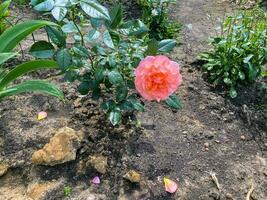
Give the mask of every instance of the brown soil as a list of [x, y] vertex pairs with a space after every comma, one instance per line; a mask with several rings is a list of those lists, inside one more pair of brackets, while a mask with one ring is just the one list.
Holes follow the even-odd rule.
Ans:
[[[266, 105], [266, 92], [259, 86], [262, 81], [250, 87], [240, 88], [241, 94], [237, 99], [231, 100], [221, 92], [216, 90], [203, 79], [195, 60], [198, 53], [209, 48], [207, 44], [207, 38], [215, 34], [213, 29], [215, 25], [207, 17], [208, 12], [215, 19], [233, 12], [231, 7], [226, 1], [212, 0], [180, 0], [178, 6], [173, 9], [173, 18], [185, 25], [181, 34], [181, 44], [170, 56], [181, 63], [184, 83], [177, 93], [183, 100], [183, 109], [177, 112], [172, 111], [163, 104], [151, 102], [145, 102], [147, 111], [136, 116], [142, 123], [142, 128], [138, 129], [134, 125], [135, 116], [125, 116], [125, 122], [120, 126], [115, 128], [111, 127], [95, 102], [88, 97], [80, 97], [76, 92], [76, 84], [70, 85], [57, 78], [52, 77], [53, 73], [31, 74], [26, 78], [41, 76], [57, 83], [62, 88], [66, 95], [66, 103], [60, 102], [53, 98], [40, 95], [24, 95], [8, 98], [0, 103], [0, 160], [10, 166], [8, 173], [0, 178], [0, 200], [12, 199], [13, 200], [28, 199], [26, 192], [28, 185], [35, 182], [48, 182], [54, 180], [59, 180], [62, 186], [45, 196], [45, 200], [64, 199], [63, 190], [64, 186], [69, 185], [74, 189], [71, 197], [65, 199], [75, 199], [83, 191], [90, 189], [90, 194], [95, 194], [95, 199], [114, 199], [162, 200], [176, 199], [181, 200], [245, 199], [253, 184], [254, 189], [250, 199], [259, 200], [267, 200], [267, 173], [266, 152], [267, 148], [266, 125]], [[77, 160], [53, 167], [43, 166], [33, 166], [30, 161], [32, 153], [48, 142], [55, 130], [65, 126], [84, 131], [87, 136], [82, 148], [78, 150]], [[83, 169], [83, 163], [87, 161], [89, 155], [101, 154], [108, 157], [108, 169], [106, 174], [101, 175], [93, 169]], [[162, 179], [166, 176], [174, 180], [180, 185], [178, 191], [172, 195], [168, 194], [164, 191]], [[143, 177], [141, 183], [133, 184], [123, 178], [123, 174], [132, 169], [139, 171]], [[48, 112], [48, 118], [43, 121], [36, 121], [36, 114], [43, 110]], [[102, 183], [97, 187], [90, 184], [90, 179], [96, 175], [100, 175]], [[217, 187], [210, 174], [215, 174], [219, 184]]]

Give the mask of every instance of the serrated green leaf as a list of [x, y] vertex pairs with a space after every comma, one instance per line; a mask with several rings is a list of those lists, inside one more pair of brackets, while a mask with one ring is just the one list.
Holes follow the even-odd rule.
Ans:
[[68, 50], [66, 49], [62, 49], [57, 53], [56, 58], [56, 60], [59, 66], [62, 70], [64, 70], [71, 65], [71, 56]]
[[86, 38], [89, 42], [96, 42], [96, 41], [99, 37], [100, 36], [100, 32], [95, 29], [91, 30], [90, 30]]
[[113, 110], [115, 111], [111, 111], [109, 114], [109, 119], [113, 126], [114, 126], [120, 123], [121, 121], [122, 115], [120, 111], [118, 110]]
[[162, 52], [169, 52], [173, 50], [173, 49], [176, 45], [176, 40], [172, 39], [166, 39], [159, 42], [159, 50], [157, 51]]
[[123, 80], [123, 78], [121, 74], [116, 70], [112, 70], [108, 72], [108, 76], [110, 83], [112, 83], [114, 85], [120, 84]]
[[80, 5], [83, 11], [88, 15], [93, 18], [101, 19], [105, 19], [110, 21], [110, 18], [108, 10], [103, 6], [96, 1], [92, 0], [81, 0], [80, 3]]
[[165, 100], [166, 104], [170, 107], [174, 109], [178, 110], [182, 108], [181, 100], [174, 94], [172, 95]]
[[117, 86], [116, 89], [116, 101], [119, 102], [125, 100], [128, 94], [128, 88], [123, 84], [121, 84]]
[[62, 31], [65, 33], [78, 33], [79, 32], [73, 21], [70, 21], [68, 22], [64, 25], [62, 27]]
[[159, 46], [158, 41], [156, 39], [152, 39], [148, 44], [148, 48], [145, 54], [148, 55], [152, 55], [152, 56], [157, 54]]
[[62, 21], [65, 17], [67, 14], [67, 8], [63, 7], [54, 7], [51, 12], [51, 13], [56, 20], [58, 21]]
[[51, 11], [54, 7], [55, 3], [54, 0], [46, 0], [40, 3], [36, 4], [37, 3], [35, 0], [34, 5], [35, 3], [34, 9], [38, 11], [44, 12]]
[[106, 30], [103, 35], [103, 40], [106, 45], [110, 48], [114, 49], [114, 44], [110, 35], [109, 31]]
[[66, 37], [63, 32], [63, 31], [50, 26], [48, 26], [45, 28], [49, 37], [52, 41], [55, 44], [59, 47], [62, 48], [60, 47], [65, 47], [66, 45]]

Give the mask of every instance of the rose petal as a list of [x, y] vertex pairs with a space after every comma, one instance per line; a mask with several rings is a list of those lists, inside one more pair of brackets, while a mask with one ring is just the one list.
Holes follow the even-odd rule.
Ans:
[[47, 117], [47, 113], [43, 111], [41, 112], [39, 112], [37, 118], [38, 120], [42, 120], [46, 118]]
[[101, 182], [99, 177], [97, 176], [96, 176], [90, 181], [94, 184], [100, 184], [100, 182]]
[[178, 188], [177, 184], [173, 181], [169, 179], [164, 177], [164, 178], [163, 182], [164, 180], [165, 191], [166, 191], [170, 193], [175, 193], [176, 192]]

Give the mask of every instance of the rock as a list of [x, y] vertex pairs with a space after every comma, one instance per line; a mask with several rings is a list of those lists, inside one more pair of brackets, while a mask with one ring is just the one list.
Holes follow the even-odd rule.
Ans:
[[133, 183], [139, 183], [141, 179], [141, 174], [137, 172], [134, 170], [130, 170], [130, 171], [126, 173], [123, 177]]
[[4, 163], [0, 163], [0, 177], [4, 175], [8, 170], [9, 166], [8, 165]]
[[209, 143], [205, 142], [207, 143], [204, 143], [204, 147], [207, 148], [209, 148]]
[[28, 186], [27, 191], [27, 196], [34, 200], [42, 200], [51, 199], [48, 197], [52, 195], [49, 194], [53, 194], [53, 198], [56, 198], [53, 191], [61, 188], [62, 184], [62, 182], [56, 182], [50, 181], [52, 182], [37, 183], [33, 183]]
[[41, 149], [33, 153], [32, 158], [32, 163], [35, 164], [49, 165], [52, 166], [74, 160], [76, 159], [76, 154], [77, 150], [81, 145], [82, 134], [81, 132], [77, 132], [71, 128], [65, 127], [58, 130], [55, 135], [51, 138], [49, 143], [47, 144]]
[[232, 200], [233, 198], [232, 194], [228, 193], [227, 192], [225, 196], [226, 198], [227, 199]]
[[102, 194], [97, 194], [90, 191], [90, 189], [86, 189], [88, 190], [85, 190], [80, 193], [79, 194], [79, 195], [73, 198], [70, 199], [72, 200], [107, 200], [107, 199], [106, 195]]
[[94, 156], [90, 156], [90, 158], [86, 164], [87, 166], [90, 165], [96, 170], [100, 173], [103, 174], [105, 174], [107, 170], [108, 165], [107, 161], [107, 157], [100, 155], [96, 155]]

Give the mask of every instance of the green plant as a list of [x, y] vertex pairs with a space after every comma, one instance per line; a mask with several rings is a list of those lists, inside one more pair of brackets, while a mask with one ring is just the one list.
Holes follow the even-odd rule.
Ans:
[[[47, 0], [42, 2], [31, 1], [36, 10], [44, 12], [50, 12], [61, 26], [61, 30], [50, 27], [46, 28], [52, 43], [56, 44], [58, 48], [53, 56], [57, 61], [67, 80], [71, 82], [75, 80], [81, 81], [78, 90], [82, 95], [92, 94], [92, 98], [101, 102], [101, 106], [107, 113], [112, 124], [115, 125], [121, 122], [123, 113], [131, 112], [135, 110], [143, 111], [144, 108], [137, 95], [134, 89], [134, 71], [140, 61], [147, 55], [154, 55], [158, 53], [163, 53], [171, 51], [176, 44], [175, 40], [167, 39], [159, 42], [149, 39], [148, 34], [149, 29], [142, 21], [136, 20], [124, 21], [122, 8], [120, 4], [112, 8], [110, 12], [104, 7], [95, 1], [91, 0], [61, 1], [60, 8], [56, 1]], [[44, 49], [44, 45], [34, 44], [34, 50], [40, 52]], [[74, 41], [73, 45], [66, 45], [66, 37], [70, 38]], [[46, 44], [46, 50], [53, 50], [51, 44]]]
[[56, 62], [51, 60], [38, 60], [26, 62], [14, 67], [13, 69], [9, 71], [3, 68], [3, 64], [9, 59], [15, 56], [18, 53], [13, 53], [12, 50], [25, 38], [35, 30], [48, 25], [54, 26], [55, 24], [50, 22], [44, 21], [29, 21], [14, 26], [6, 30], [0, 37], [0, 96], [0, 100], [5, 97], [22, 93], [27, 92], [36, 91], [45, 93], [62, 99], [63, 95], [61, 91], [55, 86], [47, 82], [39, 80], [31, 80], [20, 83], [21, 84], [10, 85], [18, 78], [29, 72], [34, 71], [41, 69], [53, 68], [57, 68], [58, 66]]
[[222, 25], [222, 28], [220, 36], [211, 39], [211, 44], [213, 47], [212, 51], [203, 53], [198, 57], [205, 62], [202, 69], [207, 74], [209, 79], [216, 85], [223, 85], [229, 88], [229, 94], [234, 99], [237, 95], [237, 86], [243, 84], [252, 84], [261, 74], [261, 69], [267, 62], [267, 14], [259, 8], [247, 11], [242, 11], [234, 16], [228, 17]]
[[70, 186], [65, 186], [64, 189], [64, 196], [66, 197], [70, 197], [72, 193], [72, 187]]
[[144, 22], [149, 28], [150, 29], [149, 34], [150, 38], [154, 38], [158, 40], [160, 40], [168, 38], [177, 38], [179, 32], [180, 32], [181, 28], [181, 24], [176, 22], [169, 19], [169, 11], [170, 5], [176, 4], [176, 0], [137, 0], [138, 4], [141, 6], [142, 10], [142, 19]]
[[6, 19], [10, 14], [8, 9], [10, 5], [11, 1], [12, 0], [7, 0], [9, 1], [4, 1], [4, 2], [0, 4], [0, 35], [8, 28], [8, 24], [6, 20]]

